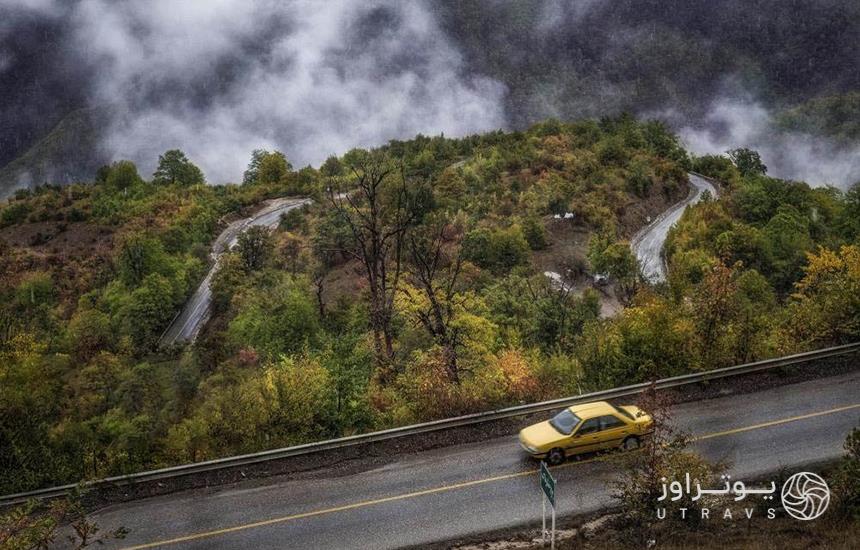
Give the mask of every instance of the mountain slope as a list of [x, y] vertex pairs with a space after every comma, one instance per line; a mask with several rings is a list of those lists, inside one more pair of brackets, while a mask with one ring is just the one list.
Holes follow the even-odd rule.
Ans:
[[5, 198], [18, 188], [30, 188], [44, 183], [64, 184], [91, 178], [99, 166], [107, 162], [99, 148], [99, 128], [105, 119], [104, 114], [96, 109], [81, 109], [69, 113], [44, 137], [38, 141], [19, 157], [0, 169], [0, 198]]

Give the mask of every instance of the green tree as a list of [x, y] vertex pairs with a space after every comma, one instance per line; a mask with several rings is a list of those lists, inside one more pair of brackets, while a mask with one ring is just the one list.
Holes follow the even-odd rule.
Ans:
[[274, 247], [272, 236], [270, 232], [266, 227], [258, 226], [252, 226], [238, 236], [237, 243], [237, 250], [242, 259], [244, 267], [248, 271], [256, 271], [264, 267], [270, 257]]
[[261, 160], [269, 153], [262, 149], [255, 149], [251, 155], [251, 159], [246, 170], [243, 174], [243, 185], [248, 185], [257, 183]]
[[762, 161], [759, 152], [746, 148], [738, 148], [726, 152], [742, 176], [766, 175], [767, 167]]
[[647, 197], [653, 184], [649, 166], [646, 158], [640, 156], [636, 156], [631, 162], [629, 168], [629, 174], [627, 177], [626, 186], [628, 191], [641, 198]]
[[529, 244], [524, 236], [520, 225], [515, 224], [507, 228], [490, 229], [486, 228], [475, 229], [466, 234], [463, 244], [463, 257], [481, 267], [498, 274], [505, 273], [517, 266], [525, 264], [528, 260], [529, 254]]
[[603, 389], [626, 385], [647, 380], [664, 378], [689, 372], [698, 368], [698, 360], [691, 342], [697, 341], [696, 328], [689, 320], [684, 310], [661, 298], [650, 296], [625, 309], [611, 321], [603, 320], [587, 323], [580, 338], [576, 342], [576, 356], [583, 368], [585, 382], [593, 389]]
[[115, 261], [120, 278], [127, 287], [134, 287], [139, 285], [148, 274], [153, 273], [167, 274], [170, 270], [169, 259], [160, 241], [141, 233], [135, 233], [124, 237]]
[[108, 171], [104, 182], [111, 188], [124, 191], [143, 182], [139, 175], [137, 168], [133, 162], [126, 160], [122, 160], [112, 164]]
[[0, 348], [0, 406], [0, 432], [3, 442], [0, 448], [0, 490], [5, 494], [28, 490], [56, 483], [65, 466], [58, 460], [54, 448], [50, 445], [51, 437], [49, 431], [59, 412], [60, 403], [57, 397], [64, 394], [63, 382], [57, 375], [63, 365], [45, 358], [46, 344], [31, 334], [20, 331]]
[[528, 216], [523, 220], [522, 227], [523, 235], [532, 250], [542, 250], [548, 247], [547, 231], [540, 218], [533, 216]]
[[283, 153], [279, 151], [270, 152], [262, 149], [257, 149], [252, 152], [252, 156], [248, 166], [243, 175], [243, 184], [247, 185], [260, 183], [265, 184], [271, 184], [280, 182], [293, 168]]
[[152, 273], [144, 278], [141, 285], [131, 293], [130, 299], [124, 314], [125, 333], [131, 336], [139, 353], [154, 348], [160, 334], [174, 314], [173, 297], [173, 289], [169, 280], [157, 273]]
[[270, 153], [266, 153], [261, 159], [257, 176], [257, 183], [264, 184], [275, 184], [281, 182], [292, 168], [292, 166], [287, 160], [284, 154], [278, 151], [275, 151]]
[[531, 330], [528, 334], [530, 343], [535, 343], [547, 351], [561, 350], [568, 352], [573, 349], [575, 338], [580, 335], [586, 323], [597, 319], [600, 311], [600, 304], [598, 293], [592, 289], [587, 289], [581, 297], [573, 296], [567, 289], [552, 289], [548, 280], [545, 280], [542, 289], [533, 295], [534, 310]]
[[251, 347], [272, 359], [283, 353], [295, 353], [301, 351], [305, 345], [317, 343], [320, 327], [317, 306], [307, 291], [309, 286], [306, 279], [284, 277], [275, 287], [247, 296], [238, 306], [238, 313], [228, 326], [228, 339], [235, 349]]
[[839, 216], [838, 223], [843, 235], [846, 240], [851, 241], [856, 240], [860, 243], [860, 182], [856, 182], [845, 194], [844, 205], [842, 211]]
[[642, 133], [649, 150], [658, 156], [676, 161], [683, 166], [689, 166], [690, 160], [687, 153], [682, 146], [677, 136], [673, 134], [666, 124], [660, 121], [655, 120], [651, 120], [642, 124]]
[[738, 172], [731, 159], [721, 155], [703, 155], [705, 156], [695, 158], [692, 163], [692, 169], [695, 171], [723, 182], [729, 183], [735, 181]]
[[97, 170], [95, 176], [95, 182], [98, 183], [103, 184], [107, 183], [108, 176], [110, 175], [111, 167], [110, 165], [101, 165]]
[[809, 219], [791, 206], [783, 204], [777, 209], [777, 213], [770, 219], [765, 227], [764, 232], [767, 237], [767, 256], [771, 262], [769, 277], [777, 291], [784, 293], [789, 292], [792, 286], [802, 275], [802, 269], [806, 261], [806, 253], [814, 248], [814, 242], [810, 234]]
[[166, 151], [164, 154], [159, 156], [158, 166], [153, 175], [153, 182], [159, 184], [175, 184], [177, 183], [188, 186], [205, 183], [206, 181], [202, 171], [188, 159], [181, 150], [175, 149]]
[[19, 322], [31, 330], [49, 333], [55, 330], [54, 308], [58, 294], [52, 275], [47, 272], [38, 271], [25, 273], [15, 289], [15, 297], [10, 304], [13, 308], [13, 314], [19, 318]]
[[226, 311], [237, 291], [247, 279], [247, 273], [242, 256], [235, 252], [231, 252], [221, 256], [218, 262], [218, 266], [210, 286], [212, 292], [213, 302], [213, 307], [216, 311], [221, 312]]
[[608, 236], [593, 236], [589, 242], [588, 259], [594, 272], [607, 275], [616, 281], [627, 300], [631, 299], [636, 290], [639, 280], [639, 268], [638, 263], [627, 241], [612, 242]]
[[316, 357], [329, 373], [334, 393], [336, 424], [342, 432], [349, 433], [374, 428], [375, 412], [370, 401], [369, 389], [372, 377], [373, 357], [370, 349], [366, 344], [362, 330], [343, 330], [328, 336], [321, 351]]
[[16, 304], [22, 310], [31, 312], [46, 305], [50, 305], [54, 302], [55, 292], [54, 284], [51, 275], [46, 272], [39, 271], [37, 272], [31, 272], [25, 275], [17, 286], [16, 291]]
[[325, 177], [335, 177], [340, 176], [344, 173], [344, 168], [340, 160], [335, 156], [329, 156], [320, 168], [320, 173]]

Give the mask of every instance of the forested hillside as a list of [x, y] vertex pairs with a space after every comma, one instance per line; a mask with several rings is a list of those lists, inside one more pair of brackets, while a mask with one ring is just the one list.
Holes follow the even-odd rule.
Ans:
[[817, 4], [776, 0], [689, 0], [682, 2], [659, 0], [633, 0], [568, 2], [541, 1], [500, 3], [489, 0], [438, 2], [444, 28], [467, 57], [469, 69], [504, 81], [511, 88], [506, 98], [509, 115], [520, 124], [552, 114], [568, 118], [603, 115], [615, 110], [631, 110], [642, 113], [670, 110], [687, 114], [687, 124], [703, 117], [716, 99], [751, 97], [777, 110], [818, 97], [860, 90], [857, 36], [860, 31], [860, 7], [854, 2], [830, 0]]
[[[256, 151], [241, 185], [204, 185], [204, 174], [178, 150], [165, 152], [153, 177], [145, 180], [128, 160], [101, 169], [93, 182], [21, 192], [0, 207], [0, 388], [0, 493], [266, 449], [694, 371], [855, 339], [860, 331], [860, 194], [769, 178], [753, 151], [736, 151], [732, 157], [691, 158], [662, 124], [619, 117], [565, 124], [550, 119], [521, 132], [496, 132], [456, 139], [420, 136], [372, 150], [355, 149], [313, 168], [294, 169], [282, 153]], [[284, 216], [276, 232], [250, 229], [221, 261], [213, 282], [213, 316], [194, 346], [159, 350], [156, 340], [207, 269], [209, 246], [221, 227], [267, 198], [286, 195], [311, 196], [314, 204]], [[720, 195], [688, 210], [668, 242], [669, 282], [656, 288], [642, 284], [627, 240], [652, 217], [687, 195], [686, 173], [690, 168], [725, 182]], [[560, 286], [542, 274], [546, 269], [562, 273], [568, 284]], [[591, 284], [595, 273], [609, 275], [609, 286]], [[622, 309], [601, 310], [610, 300]]]

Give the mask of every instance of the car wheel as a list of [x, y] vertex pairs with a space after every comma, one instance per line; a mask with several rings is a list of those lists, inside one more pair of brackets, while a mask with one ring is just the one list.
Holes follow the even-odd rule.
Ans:
[[550, 451], [547, 456], [547, 462], [551, 465], [557, 465], [563, 462], [565, 458], [565, 454], [563, 450], [558, 448], [555, 448]]
[[638, 437], [632, 436], [627, 438], [623, 441], [622, 448], [626, 451], [631, 451], [640, 448], [640, 441]]

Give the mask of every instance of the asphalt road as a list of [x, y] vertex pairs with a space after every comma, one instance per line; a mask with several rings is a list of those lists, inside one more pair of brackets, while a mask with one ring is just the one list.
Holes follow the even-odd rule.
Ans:
[[666, 271], [662, 251], [670, 228], [680, 219], [686, 207], [700, 201], [704, 191], [708, 190], [713, 197], [717, 197], [717, 189], [708, 181], [693, 174], [688, 174], [692, 188], [688, 197], [665, 211], [651, 223], [637, 233], [631, 241], [631, 246], [640, 265], [644, 276], [650, 282], [655, 283], [665, 281]]
[[159, 344], [165, 346], [183, 342], [193, 342], [209, 316], [212, 296], [210, 286], [213, 277], [218, 268], [221, 255], [235, 245], [240, 234], [252, 226], [262, 226], [272, 229], [278, 225], [281, 214], [307, 203], [309, 199], [282, 199], [268, 200], [263, 207], [250, 217], [235, 221], [228, 225], [216, 239], [210, 253], [212, 266], [194, 293], [160, 338]]
[[[221, 548], [372, 549], [424, 544], [517, 525], [538, 525], [541, 513], [536, 464], [521, 453], [515, 434], [506, 437], [394, 457], [390, 463], [357, 473], [307, 476], [303, 478], [259, 480], [219, 489], [189, 491], [108, 507], [93, 516], [102, 528], [128, 527], [128, 539], [107, 545], [111, 548]], [[700, 439], [694, 444], [707, 458], [727, 460], [734, 480], [769, 474], [784, 467], [795, 470], [809, 463], [839, 457], [846, 434], [860, 421], [860, 373], [856, 372], [762, 391], [679, 405], [674, 410], [678, 426]], [[567, 463], [553, 470], [558, 481], [557, 500], [560, 514], [592, 512], [611, 502], [609, 483], [617, 471], [609, 456]]]

